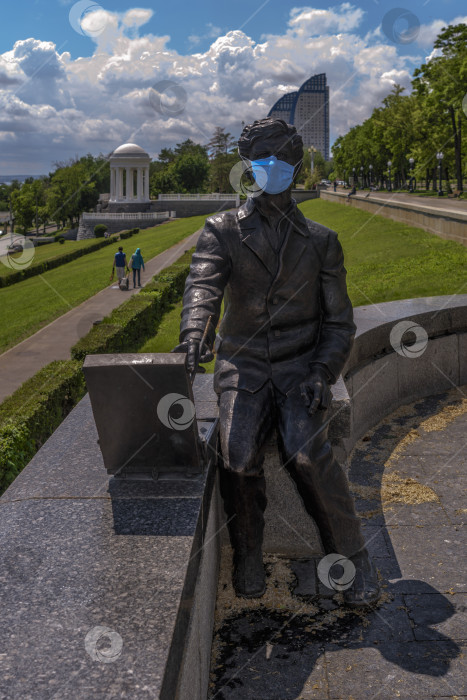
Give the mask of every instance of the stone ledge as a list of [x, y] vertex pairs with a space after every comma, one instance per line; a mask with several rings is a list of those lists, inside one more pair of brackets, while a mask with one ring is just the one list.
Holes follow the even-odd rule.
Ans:
[[[217, 515], [218, 507], [214, 494], [215, 462], [199, 477], [181, 481], [136, 482], [109, 480], [103, 464], [88, 395], [77, 406], [0, 499], [0, 587], [2, 594], [0, 633], [1, 696], [9, 697], [77, 697], [84, 699], [118, 697], [175, 699], [180, 683], [188, 680], [200, 688], [199, 699], [206, 695], [218, 565]], [[108, 627], [123, 646], [115, 663], [101, 663], [91, 658], [85, 647], [86, 634], [97, 626]], [[188, 641], [196, 609], [198, 638], [203, 640], [204, 655]], [[215, 592], [204, 604], [200, 620], [199, 580]], [[195, 386], [200, 408], [207, 412], [209, 404]], [[189, 673], [185, 670], [193, 653], [197, 662]]]

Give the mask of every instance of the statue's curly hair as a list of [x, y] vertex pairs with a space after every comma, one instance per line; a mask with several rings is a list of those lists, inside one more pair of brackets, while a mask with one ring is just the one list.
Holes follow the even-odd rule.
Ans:
[[281, 147], [290, 144], [297, 164], [303, 157], [303, 143], [301, 135], [298, 134], [295, 126], [288, 124], [282, 119], [268, 117], [252, 122], [254, 123], [244, 127], [238, 142], [238, 152], [241, 157], [245, 158], [249, 158], [250, 151], [254, 142], [261, 138], [268, 136], [275, 136], [282, 137], [283, 141]]

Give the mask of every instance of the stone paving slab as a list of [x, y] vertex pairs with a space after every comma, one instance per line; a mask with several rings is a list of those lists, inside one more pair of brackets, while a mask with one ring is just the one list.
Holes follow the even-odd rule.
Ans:
[[[317, 581], [316, 566], [319, 559], [294, 561], [284, 558], [266, 564], [268, 588], [263, 599], [244, 602], [235, 598], [231, 589], [229, 561], [225, 554], [220, 577], [209, 699], [215, 700], [303, 700], [311, 698], [334, 700], [427, 700], [431, 698], [459, 698], [467, 696], [467, 646], [466, 635], [467, 587], [465, 571], [465, 526], [453, 519], [454, 506], [460, 507], [467, 480], [465, 456], [461, 448], [467, 437], [467, 411], [460, 393], [455, 390], [401, 408], [369, 432], [369, 440], [359, 440], [350, 458], [349, 479], [355, 485], [357, 510], [362, 518], [363, 531], [381, 580], [383, 594], [380, 603], [366, 611], [354, 611], [342, 605], [342, 599]], [[386, 478], [396, 473], [408, 489], [400, 489], [400, 500], [392, 501], [385, 488]], [[451, 456], [450, 469], [439, 470], [446, 457]], [[425, 439], [431, 447], [422, 447]]]
[[373, 700], [401, 698], [403, 700], [426, 700], [432, 697], [434, 689], [440, 692], [451, 691], [451, 697], [459, 693], [464, 695], [467, 691], [467, 677], [466, 648], [460, 646], [453, 641], [439, 642], [418, 642], [400, 643], [390, 642], [359, 649], [357, 654], [354, 650], [342, 649], [336, 652], [326, 652], [327, 669], [329, 686], [329, 697], [333, 699], [353, 697], [357, 700]]

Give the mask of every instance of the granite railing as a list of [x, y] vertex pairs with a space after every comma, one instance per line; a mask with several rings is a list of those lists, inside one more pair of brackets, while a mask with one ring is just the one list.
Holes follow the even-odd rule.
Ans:
[[[0, 697], [45, 699], [156, 698], [175, 700], [206, 700], [220, 549], [226, 530], [213, 459], [204, 474], [194, 478], [136, 482], [109, 479], [104, 469], [89, 399], [83, 399], [0, 499]], [[350, 452], [356, 440], [388, 413], [405, 403], [467, 383], [467, 295], [406, 300], [356, 308], [357, 337], [343, 376], [335, 386], [329, 426], [330, 437], [341, 460]], [[264, 550], [296, 556], [310, 556], [310, 548], [319, 553], [321, 546], [312, 522], [304, 512], [292, 481], [279, 463], [275, 444], [271, 441], [265, 459], [268, 499]], [[197, 376], [194, 387], [197, 417], [213, 419], [217, 417], [217, 404], [210, 376]], [[284, 527], [285, 519], [293, 528]]]

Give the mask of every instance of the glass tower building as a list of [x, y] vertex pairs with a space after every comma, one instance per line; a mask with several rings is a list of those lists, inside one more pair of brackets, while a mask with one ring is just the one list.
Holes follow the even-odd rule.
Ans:
[[327, 84], [325, 72], [313, 76], [303, 83], [299, 90], [283, 95], [273, 106], [269, 112], [268, 116], [282, 119], [288, 123], [293, 124], [301, 135], [305, 147], [314, 146], [323, 156], [325, 160], [329, 160], [329, 88]]

